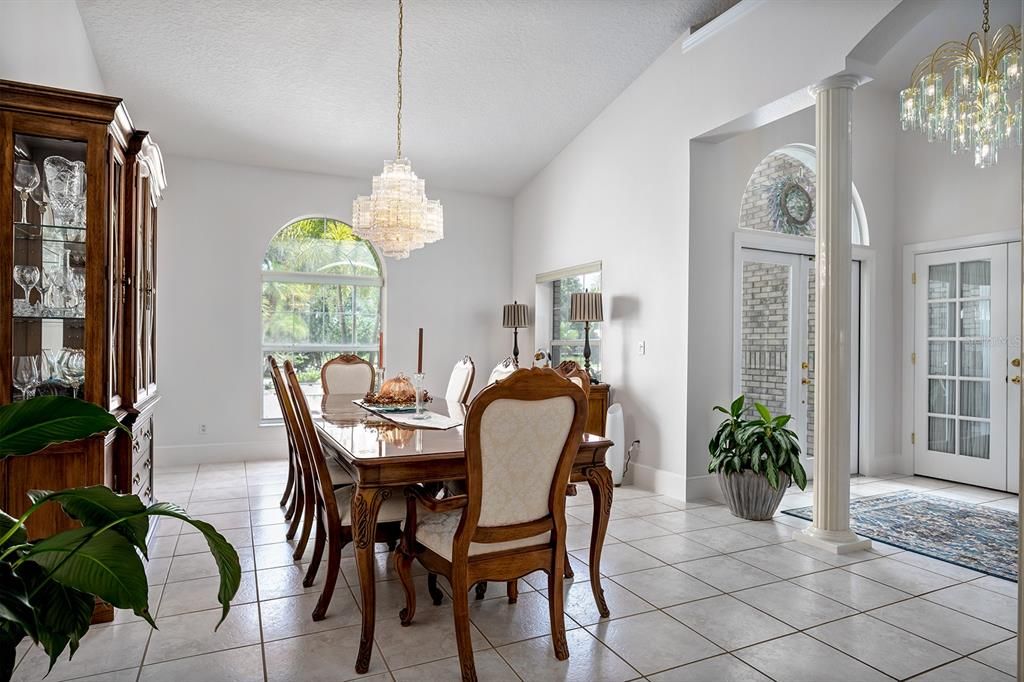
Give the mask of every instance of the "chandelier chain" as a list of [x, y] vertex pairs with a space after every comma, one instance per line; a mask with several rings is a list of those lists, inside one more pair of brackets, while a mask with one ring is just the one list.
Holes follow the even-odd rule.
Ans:
[[402, 69], [403, 59], [403, 39], [404, 17], [404, 4], [403, 0], [398, 0], [399, 15], [398, 30], [398, 50], [397, 73], [397, 144], [396, 159], [402, 158], [402, 116], [403, 94]]
[[990, 29], [989, 14], [990, 8], [990, 4], [989, 0], [983, 0], [983, 33], [987, 34]]

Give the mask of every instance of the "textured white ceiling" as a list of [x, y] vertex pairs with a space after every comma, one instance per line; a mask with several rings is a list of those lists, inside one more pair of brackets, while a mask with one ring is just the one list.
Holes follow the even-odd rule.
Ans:
[[[152, 130], [166, 153], [368, 178], [394, 156], [397, 3], [387, 0], [77, 0], [81, 14], [109, 93], [124, 97], [137, 124]], [[402, 150], [430, 185], [510, 196], [549, 161], [689, 26], [701, 22], [736, 0], [407, 0], [405, 11], [405, 95]]]

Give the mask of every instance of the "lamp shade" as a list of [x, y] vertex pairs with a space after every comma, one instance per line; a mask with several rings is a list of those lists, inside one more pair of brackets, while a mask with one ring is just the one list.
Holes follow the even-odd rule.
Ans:
[[529, 310], [527, 305], [515, 302], [512, 304], [505, 304], [503, 307], [503, 328], [524, 328], [529, 326]]
[[596, 322], [603, 321], [603, 313], [602, 300], [600, 292], [585, 292], [581, 293], [572, 293], [570, 299], [570, 322]]

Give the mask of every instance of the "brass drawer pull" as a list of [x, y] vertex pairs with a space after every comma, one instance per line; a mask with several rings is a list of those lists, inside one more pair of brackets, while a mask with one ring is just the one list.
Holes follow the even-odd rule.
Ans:
[[133, 479], [133, 486], [138, 485], [141, 481], [141, 474], [137, 472], [134, 476]]

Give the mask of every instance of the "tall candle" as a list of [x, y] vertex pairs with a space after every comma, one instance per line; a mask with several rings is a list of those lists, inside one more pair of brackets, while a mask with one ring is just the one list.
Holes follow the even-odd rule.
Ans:
[[384, 344], [383, 333], [382, 330], [379, 334], [379, 342], [378, 363], [378, 367], [385, 367], [384, 362]]
[[418, 328], [418, 350], [417, 373], [423, 374], [423, 328]]

